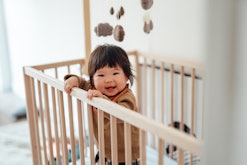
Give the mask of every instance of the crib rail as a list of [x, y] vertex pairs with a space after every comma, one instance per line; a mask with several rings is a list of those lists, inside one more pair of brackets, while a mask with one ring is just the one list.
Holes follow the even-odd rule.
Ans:
[[[87, 108], [87, 104], [98, 108], [98, 122], [103, 123], [103, 113], [108, 113], [111, 118], [111, 135], [113, 140], [111, 141], [112, 151], [112, 164], [118, 163], [117, 152], [116, 123], [117, 119], [123, 120], [125, 125], [125, 159], [127, 164], [131, 164], [131, 155], [130, 128], [134, 126], [140, 129], [140, 154], [141, 152], [140, 163], [143, 165], [148, 164], [147, 157], [146, 147], [149, 146], [157, 151], [157, 164], [165, 164], [164, 158], [167, 154], [165, 148], [168, 143], [178, 148], [177, 164], [184, 164], [185, 157], [184, 152], [190, 153], [190, 163], [194, 165], [193, 156], [201, 157], [202, 145], [202, 136], [195, 137], [192, 135], [199, 132], [195, 129], [199, 122], [189, 121], [189, 125], [191, 128], [190, 134], [184, 134], [182, 125], [179, 127], [180, 131], [174, 128], [173, 124], [169, 126], [167, 125], [176, 119], [176, 115], [174, 105], [177, 101], [174, 101], [176, 95], [173, 90], [177, 90], [173, 80], [164, 80], [168, 74], [171, 79], [176, 74], [182, 75], [181, 77], [187, 76], [187, 66], [181, 66], [180, 62], [172, 61], [157, 60], [154, 58], [134, 51], [130, 53], [136, 73], [136, 80], [135, 84], [140, 84], [133, 87], [136, 91], [139, 105], [142, 114], [136, 113], [116, 104], [101, 98], [94, 98], [91, 100], [86, 99], [86, 91], [76, 88], [73, 89], [70, 95], [64, 93], [62, 77], [68, 73], [82, 74], [82, 69], [85, 61], [81, 59], [42, 65], [23, 68], [25, 83], [27, 106], [27, 113], [29, 124], [33, 157], [34, 164], [95, 164], [94, 157], [96, 152], [93, 134], [92, 118], [91, 110]], [[104, 128], [98, 129], [100, 141], [98, 145], [100, 160], [100, 164], [105, 164], [104, 141]], [[202, 76], [196, 71], [201, 65], [192, 65], [192, 70], [189, 77], [192, 86], [189, 90], [195, 93], [196, 89], [195, 84], [196, 78], [202, 80]], [[180, 123], [186, 123], [184, 104], [186, 94], [182, 94], [180, 98], [181, 109], [178, 114]], [[195, 111], [195, 102], [199, 101], [195, 94], [190, 94], [191, 98], [190, 108], [192, 109], [189, 113], [192, 119], [196, 118]], [[163, 85], [165, 81], [170, 81], [170, 85], [173, 86], [169, 92], [169, 99], [165, 99], [167, 87]], [[159, 81], [163, 92], [158, 92], [153, 86]], [[183, 78], [181, 78], [181, 92], [187, 93], [182, 86], [185, 86]], [[169, 106], [166, 106], [165, 100], [169, 100]], [[159, 101], [155, 101], [155, 97], [160, 97]], [[157, 81], [157, 77], [162, 77], [158, 80]], [[153, 112], [149, 113], [150, 108]], [[152, 76], [151, 80], [148, 76]], [[202, 127], [201, 123], [198, 127]], [[170, 154], [173, 148], [172, 146]]]

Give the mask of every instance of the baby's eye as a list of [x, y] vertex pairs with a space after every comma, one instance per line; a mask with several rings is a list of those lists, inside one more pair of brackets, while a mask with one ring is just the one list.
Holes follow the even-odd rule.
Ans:
[[104, 75], [103, 74], [99, 74], [96, 76], [100, 77], [104, 77]]
[[113, 73], [113, 75], [118, 75], [119, 73], [120, 72], [117, 72]]

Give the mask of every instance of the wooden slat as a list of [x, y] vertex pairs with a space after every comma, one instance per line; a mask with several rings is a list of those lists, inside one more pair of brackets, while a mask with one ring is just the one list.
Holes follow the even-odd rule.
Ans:
[[195, 68], [193, 68], [192, 71], [191, 76], [192, 74], [191, 81], [191, 91], [192, 89], [191, 94], [191, 135], [195, 134], [194, 133], [195, 127], [194, 128], [195, 122], [194, 124], [195, 114]]
[[76, 151], [75, 147], [76, 147], [75, 141], [74, 128], [73, 113], [72, 103], [72, 99], [70, 95], [67, 95], [68, 101], [68, 105], [69, 119], [70, 135], [70, 139], [72, 158], [72, 164], [75, 165], [76, 165]]
[[33, 109], [35, 109], [34, 98], [33, 92], [34, 94], [33, 88], [29, 88], [31, 87], [31, 84], [32, 78], [31, 78], [25, 74], [25, 69], [23, 68], [24, 77], [25, 83], [26, 101], [27, 109], [27, 117], [29, 124], [30, 138], [31, 142], [33, 163], [34, 165], [35, 162], [39, 164], [42, 164], [41, 159], [39, 153], [40, 155], [40, 148], [36, 146], [38, 146], [39, 140], [36, 136], [38, 131], [36, 126], [35, 125], [35, 118], [33, 117], [35, 112], [33, 112]]
[[[191, 98], [192, 96], [191, 101], [191, 129], [190, 133], [193, 137], [195, 128], [195, 121], [194, 123], [195, 117], [195, 68], [192, 68], [191, 79], [192, 82], [190, 83], [192, 84], [191, 89], [192, 89], [191, 94]], [[192, 165], [193, 159], [193, 155], [191, 152], [190, 157], [190, 164]]]
[[78, 118], [78, 122], [79, 138], [80, 154], [80, 161], [81, 165], [84, 165], [85, 163], [85, 157], [84, 146], [86, 138], [85, 137], [85, 130], [84, 125], [82, 120], [83, 118], [83, 110], [82, 105], [83, 103], [79, 100], [77, 98], [77, 108]]
[[140, 164], [142, 165], [146, 165], [146, 156], [147, 158], [146, 153], [146, 140], [147, 142], [146, 137], [147, 136], [145, 131], [140, 129]]
[[184, 150], [180, 148], [178, 150], [178, 161], [177, 159], [178, 165], [184, 165], [185, 164], [184, 161]]
[[135, 81], [136, 85], [136, 91], [137, 97], [136, 95], [138, 107], [140, 108], [142, 107], [141, 104], [141, 87], [140, 83], [143, 81], [141, 81], [140, 72], [139, 62], [139, 58], [136, 54], [135, 59], [136, 73], [136, 83]]
[[92, 110], [88, 104], [87, 111], [88, 109], [88, 123], [89, 139], [90, 139], [89, 142], [90, 158], [90, 164], [93, 165], [95, 164], [94, 155], [94, 143], [93, 138], [94, 140], [93, 128], [94, 130], [93, 125], [93, 121], [92, 112], [93, 114]]
[[102, 110], [98, 110], [97, 112], [98, 116], [98, 136], [99, 152], [99, 164], [104, 164], [105, 162], [105, 148], [104, 133], [104, 112]]
[[165, 94], [166, 90], [165, 92], [165, 73], [164, 68], [164, 64], [162, 61], [161, 66], [161, 76], [160, 74], [161, 80], [161, 122], [165, 124], [165, 102], [166, 104]]
[[63, 155], [68, 155], [67, 144], [66, 126], [66, 125], [64, 110], [64, 104], [63, 104], [64, 102], [63, 95], [62, 91], [58, 90], [57, 92], [58, 94], [58, 98], [59, 110], [60, 122], [61, 130], [62, 144], [62, 148], [63, 162], [66, 164], [68, 164], [68, 157]]
[[[181, 83], [180, 81], [181, 89], [181, 106], [180, 115], [181, 113], [180, 120], [180, 128], [178, 128], [182, 131], [184, 131], [184, 66], [181, 66], [180, 69], [180, 73]], [[178, 164], [180, 165], [184, 164], [184, 152], [179, 146], [178, 149], [179, 147], [178, 152]]]
[[[164, 62], [161, 62], [161, 70], [160, 74], [161, 72], [160, 78], [161, 76], [161, 90], [160, 88], [161, 92], [161, 116], [160, 121], [161, 119], [161, 123], [165, 124], [165, 77], [164, 73], [165, 75], [164, 67], [165, 69]], [[158, 161], [159, 159], [159, 164], [165, 165], [164, 158], [164, 154], [165, 146], [164, 148], [165, 142], [165, 141], [161, 139], [159, 139], [159, 157]]]
[[38, 88], [39, 100], [39, 104], [40, 110], [39, 108], [40, 118], [41, 123], [42, 139], [44, 151], [44, 157], [45, 163], [46, 165], [48, 164], [47, 151], [46, 141], [45, 126], [45, 119], [44, 115], [43, 102], [42, 94], [41, 89], [41, 83], [42, 82], [38, 81]]
[[[146, 77], [147, 73], [146, 75], [147, 71], [147, 60], [148, 59], [144, 58], [144, 61], [143, 68], [144, 66], [143, 71], [143, 75], [142, 73], [143, 77], [143, 88], [146, 89], [147, 89], [147, 75]], [[147, 90], [145, 90], [141, 91], [143, 92], [143, 107], [142, 105], [143, 110], [142, 114], [147, 115]]]
[[180, 74], [181, 81], [180, 86], [181, 84], [181, 110], [180, 115], [181, 113], [180, 122], [180, 130], [183, 131], [184, 129], [184, 68], [185, 67], [181, 66], [181, 76]]
[[115, 117], [111, 115], [110, 117], [111, 135], [111, 152], [112, 164], [117, 164], [118, 162], [118, 147], [117, 132], [117, 118], [115, 118]]
[[[54, 127], [55, 139], [56, 149], [56, 153], [60, 153], [60, 143], [58, 126], [57, 113], [56, 101], [56, 97], [55, 88], [53, 87], [51, 87], [52, 97], [53, 109], [53, 113]], [[57, 154], [56, 160], [57, 162], [57, 164], [61, 164], [60, 154]]]
[[[151, 62], [151, 108], [152, 110], [151, 115], [152, 119], [156, 120], [155, 119], [155, 112], [156, 114], [155, 110], [156, 112], [155, 105], [155, 99], [156, 101], [155, 94], [156, 96], [155, 87], [155, 62], [153, 59]], [[153, 134], [152, 139], [152, 147], [155, 148], [156, 148], [155, 141], [155, 137]]]
[[132, 164], [132, 156], [131, 141], [131, 125], [125, 122], [124, 123], [124, 132], [125, 138], [124, 136], [125, 151], [125, 163], [128, 164]]
[[[170, 80], [170, 84], [171, 88], [170, 91], [171, 89], [170, 94], [170, 101], [171, 107], [170, 111], [171, 115], [170, 117], [171, 125], [173, 128], [174, 116], [174, 64], [171, 64], [170, 73], [170, 77], [171, 75]], [[173, 149], [173, 144], [170, 144], [169, 152], [170, 156], [171, 157], [172, 157]]]
[[165, 165], [164, 160], [164, 151], [165, 149], [164, 144], [165, 146], [164, 140], [160, 139], [159, 138], [159, 142], [158, 145], [159, 143], [158, 148], [158, 164], [163, 165]]
[[88, 62], [89, 56], [91, 52], [91, 29], [90, 25], [91, 27], [90, 16], [90, 1], [88, 0], [83, 0], [83, 8], [84, 24], [84, 34], [85, 40], [84, 38], [85, 44], [85, 60], [84, 73], [87, 74], [88, 72]]
[[41, 149], [40, 138], [39, 127], [38, 112], [37, 108], [36, 95], [35, 86], [34, 79], [31, 79], [31, 84], [30, 88], [32, 89], [31, 92], [32, 90], [33, 106], [33, 110], [32, 108], [34, 121], [35, 130], [34, 130], [36, 133], [37, 144], [38, 152], [38, 158], [37, 162], [38, 162], [42, 163], [41, 154]]
[[48, 141], [49, 155], [49, 164], [55, 165], [54, 164], [53, 143], [51, 129], [50, 114], [49, 103], [48, 99], [49, 99], [48, 95], [48, 91], [47, 84], [43, 84], [44, 101], [45, 107], [45, 111], [46, 123], [48, 136], [49, 137], [45, 140]]

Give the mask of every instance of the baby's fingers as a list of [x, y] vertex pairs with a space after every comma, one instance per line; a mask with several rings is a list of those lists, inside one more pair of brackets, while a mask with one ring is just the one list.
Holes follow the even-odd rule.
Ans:
[[71, 88], [67, 85], [65, 85], [64, 88], [65, 92], [69, 94], [71, 92]]
[[87, 98], [91, 100], [94, 95], [94, 91], [92, 90], [88, 90], [87, 94]]

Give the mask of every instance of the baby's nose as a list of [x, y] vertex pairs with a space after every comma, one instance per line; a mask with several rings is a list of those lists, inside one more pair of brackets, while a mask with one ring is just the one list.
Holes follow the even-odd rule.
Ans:
[[108, 82], [106, 83], [111, 82], [113, 81], [113, 80], [109, 75], [107, 78], [106, 76], [105, 82]]

